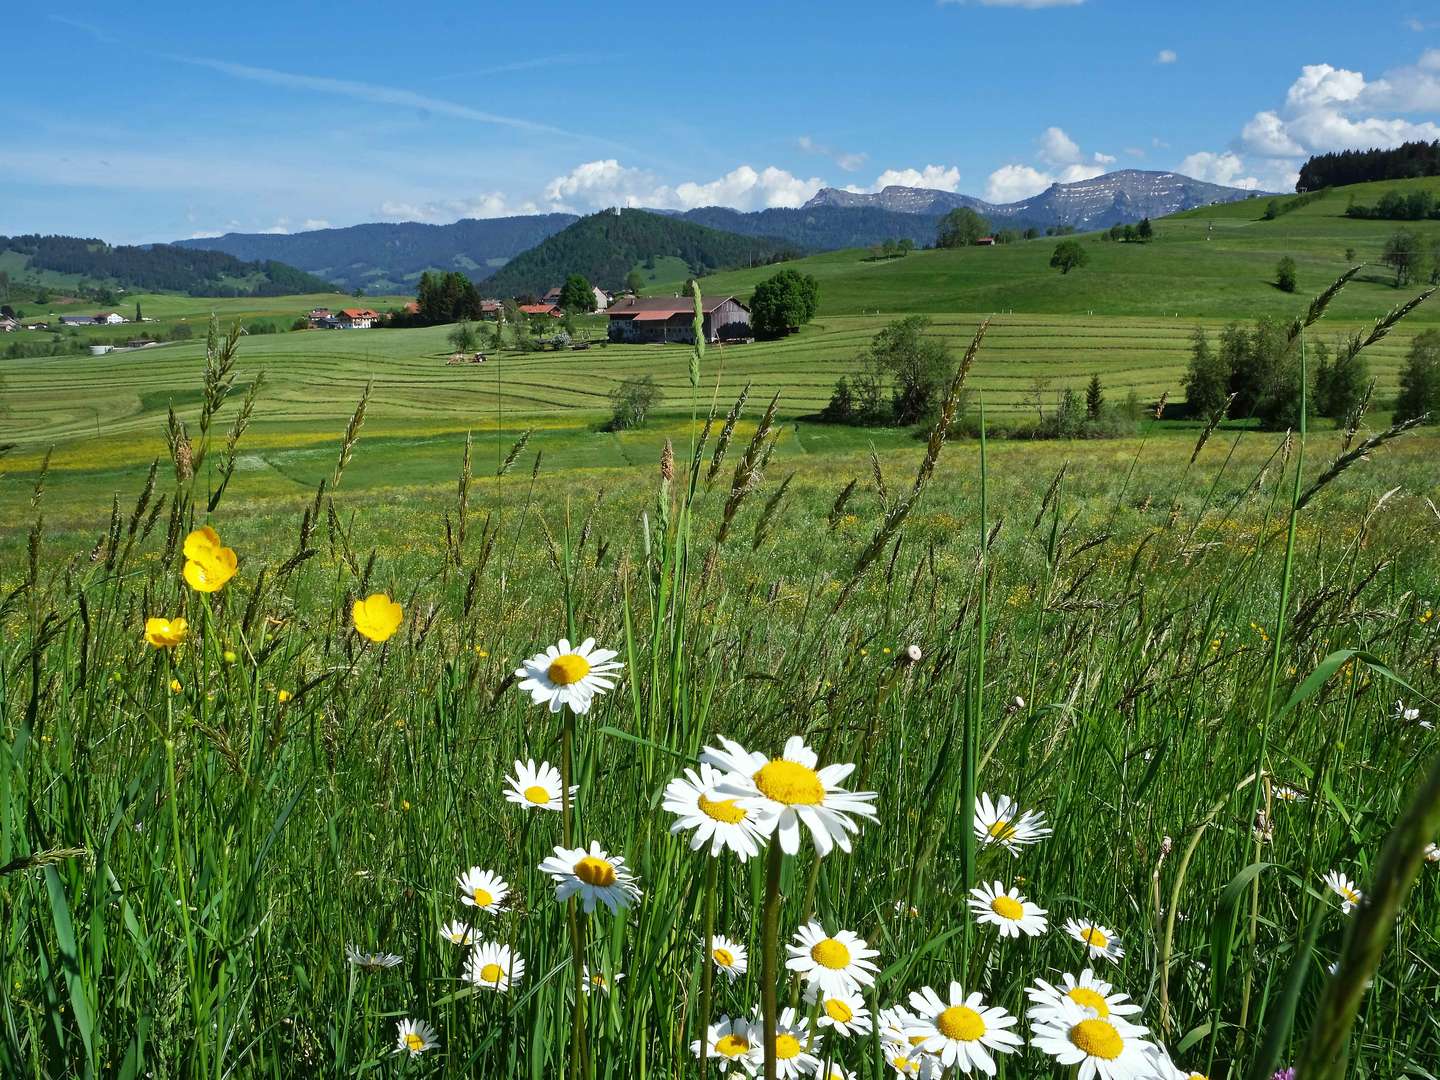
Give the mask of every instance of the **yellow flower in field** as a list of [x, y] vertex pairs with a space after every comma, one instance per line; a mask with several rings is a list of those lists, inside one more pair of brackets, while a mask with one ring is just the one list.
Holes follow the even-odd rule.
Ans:
[[144, 634], [145, 640], [155, 648], [172, 648], [183, 644], [189, 634], [187, 620], [182, 617], [173, 620], [155, 617], [146, 619]]
[[184, 580], [195, 590], [204, 593], [218, 592], [234, 575], [237, 567], [237, 557], [234, 550], [223, 545], [219, 536], [213, 528], [205, 526], [188, 534], [184, 544], [185, 563], [183, 569]]
[[224, 661], [228, 664], [232, 664], [236, 662], [237, 658], [237, 654], [232, 650], [224, 650], [223, 657]]
[[403, 608], [384, 593], [375, 593], [362, 600], [355, 601], [352, 607], [352, 617], [355, 630], [371, 641], [382, 643], [389, 639], [398, 629], [403, 620]]
[[281, 689], [277, 691], [277, 700], [281, 705], [291, 700], [292, 696], [289, 690]]
[[182, 689], [182, 685], [178, 679], [172, 679], [170, 683], [170, 688], [173, 693], [179, 693]]

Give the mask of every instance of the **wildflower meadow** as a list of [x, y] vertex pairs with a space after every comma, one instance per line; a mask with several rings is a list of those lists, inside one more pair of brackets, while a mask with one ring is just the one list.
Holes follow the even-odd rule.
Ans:
[[[956, 370], [927, 440], [898, 451], [775, 467], [776, 404], [718, 401], [704, 349], [689, 357], [692, 415], [644, 472], [546, 471], [542, 437], [489, 464], [457, 435], [453, 488], [375, 495], [345, 487], [346, 466], [365, 454], [366, 395], [337, 439], [334, 468], [303, 503], [268, 503], [235, 467], [264, 382], [231, 394], [243, 344], [212, 329], [199, 402], [170, 414], [164, 460], [81, 527], [47, 524], [45, 467], [28, 477], [27, 518], [0, 541], [0, 1074], [44, 1077], [435, 1076], [677, 1080], [682, 1077], [1203, 1080], [1440, 1075], [1439, 753], [1440, 585], [1437, 437], [1407, 430], [1264, 434], [1215, 420], [1186, 437], [1140, 437], [1100, 451], [987, 444], [981, 398], [978, 437], [949, 438], [971, 369], [987, 363], [983, 324]], [[1290, 335], [1300, 356], [1334, 289], [1297, 316]], [[1405, 315], [1376, 322], [1371, 343]]]

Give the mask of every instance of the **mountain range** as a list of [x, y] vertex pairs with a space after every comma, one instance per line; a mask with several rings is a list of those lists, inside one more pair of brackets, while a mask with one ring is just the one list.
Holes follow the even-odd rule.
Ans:
[[[1253, 197], [1256, 192], [1209, 183], [1171, 172], [1121, 170], [1083, 181], [1052, 185], [1042, 193], [1018, 202], [999, 204], [948, 191], [893, 186], [870, 194], [825, 187], [800, 208], [775, 208], [746, 212], [723, 207], [651, 212], [736, 235], [773, 241], [799, 251], [836, 250], [907, 237], [918, 245], [932, 244], [940, 216], [959, 206], [976, 210], [998, 227], [1046, 229], [1067, 224], [1083, 231], [1159, 217], [1193, 207]], [[574, 215], [555, 213], [488, 219], [464, 219], [448, 225], [377, 223], [291, 234], [232, 234], [179, 241], [182, 246], [220, 251], [248, 260], [271, 259], [296, 266], [346, 289], [362, 288], [369, 293], [410, 292], [423, 269], [460, 270], [479, 280], [493, 275], [497, 281], [486, 291], [498, 292], [524, 277], [527, 289], [549, 287], [563, 280], [565, 268], [544, 266], [554, 280], [539, 281], [538, 263], [518, 274], [501, 272], [511, 260], [581, 220]], [[711, 256], [691, 264], [698, 267], [731, 265], [713, 236], [707, 245]], [[595, 274], [596, 280], [612, 286], [620, 284], [624, 271], [614, 282]], [[610, 274], [610, 260], [591, 269]], [[657, 250], [641, 254], [658, 256], [674, 252]]]

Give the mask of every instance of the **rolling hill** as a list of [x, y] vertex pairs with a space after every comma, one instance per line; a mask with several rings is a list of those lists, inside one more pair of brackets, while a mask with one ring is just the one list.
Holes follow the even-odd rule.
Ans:
[[[1428, 252], [1440, 241], [1440, 221], [1399, 222], [1345, 217], [1351, 194], [1359, 205], [1374, 205], [1386, 190], [1440, 189], [1440, 178], [1382, 182], [1332, 189], [1322, 198], [1281, 197], [1277, 203], [1296, 207], [1269, 221], [1263, 216], [1271, 199], [1237, 201], [1190, 210], [1156, 221], [1154, 240], [1149, 244], [1112, 242], [1095, 232], [1078, 236], [1090, 257], [1088, 265], [1064, 276], [1048, 266], [1056, 240], [1043, 238], [989, 247], [918, 251], [902, 259], [876, 260], [864, 249], [821, 253], [787, 264], [820, 280], [820, 316], [874, 313], [1028, 312], [1033, 313], [1243, 319], [1266, 313], [1288, 316], [1357, 261], [1369, 264], [1338, 298], [1331, 310], [1337, 317], [1368, 318], [1411, 295], [1419, 288], [1395, 289], [1393, 273], [1378, 261], [1387, 238], [1401, 227], [1419, 234]], [[704, 291], [745, 295], [774, 270], [760, 267], [713, 274], [703, 280]], [[1299, 288], [1296, 294], [1283, 293], [1273, 284], [1277, 261], [1288, 254], [1298, 262]], [[1440, 303], [1417, 310], [1411, 322], [1440, 322]], [[649, 292], [669, 292], [679, 283], [658, 280]]]
[[35, 234], [0, 238], [0, 265], [12, 283], [29, 288], [63, 288], [75, 290], [119, 289], [186, 293], [195, 296], [271, 296], [332, 291], [329, 283], [272, 258], [246, 262], [223, 252], [192, 250], [173, 245], [113, 246], [99, 239]]
[[178, 241], [178, 246], [224, 252], [242, 259], [275, 259], [301, 268], [349, 291], [360, 286], [369, 294], [412, 291], [420, 273], [428, 269], [457, 270], [476, 280], [492, 273], [510, 259], [578, 220], [572, 214], [545, 214], [486, 219], [464, 219], [444, 226], [418, 223], [374, 223], [288, 234], [229, 233], [222, 236]]
[[795, 250], [782, 241], [759, 237], [746, 237], [700, 225], [676, 217], [638, 210], [614, 210], [586, 216], [513, 259], [484, 283], [483, 290], [492, 295], [540, 294], [564, 281], [568, 274], [579, 273], [603, 288], [620, 288], [629, 272], [649, 260], [668, 257], [681, 260], [691, 274], [772, 261]]

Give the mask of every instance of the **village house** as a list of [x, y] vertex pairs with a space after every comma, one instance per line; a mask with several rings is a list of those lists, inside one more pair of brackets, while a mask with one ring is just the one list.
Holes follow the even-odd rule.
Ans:
[[307, 316], [307, 321], [310, 328], [330, 327], [333, 323], [333, 317], [331, 311], [326, 307], [318, 307], [310, 310]]
[[335, 325], [341, 329], [369, 329], [379, 318], [378, 312], [368, 309], [346, 308], [339, 311], [334, 318]]
[[[597, 286], [592, 286], [592, 294], [594, 298], [592, 312], [604, 312], [612, 301], [611, 295]], [[547, 291], [542, 299], [543, 303], [554, 305], [558, 308], [562, 290], [558, 286]]]
[[498, 319], [503, 311], [503, 303], [497, 299], [482, 299], [481, 304], [481, 319]]
[[115, 312], [105, 312], [96, 315], [94, 318], [95, 324], [108, 325], [116, 325], [126, 323], [128, 320], [123, 316]]
[[[608, 309], [608, 336], [611, 341], [634, 343], [693, 343], [694, 304], [692, 299], [677, 296], [669, 298], [655, 297], [625, 299]], [[733, 296], [702, 297], [703, 333], [707, 342], [750, 339], [753, 335], [749, 308]]]
[[556, 318], [560, 318], [564, 315], [555, 303], [538, 303], [536, 304], [520, 304], [518, 310], [525, 316], [550, 316]]
[[10, 332], [16, 330], [20, 327], [19, 321], [9, 316], [0, 316], [0, 332]]
[[90, 326], [97, 325], [96, 319], [92, 316], [65, 315], [61, 315], [58, 320], [62, 326]]

